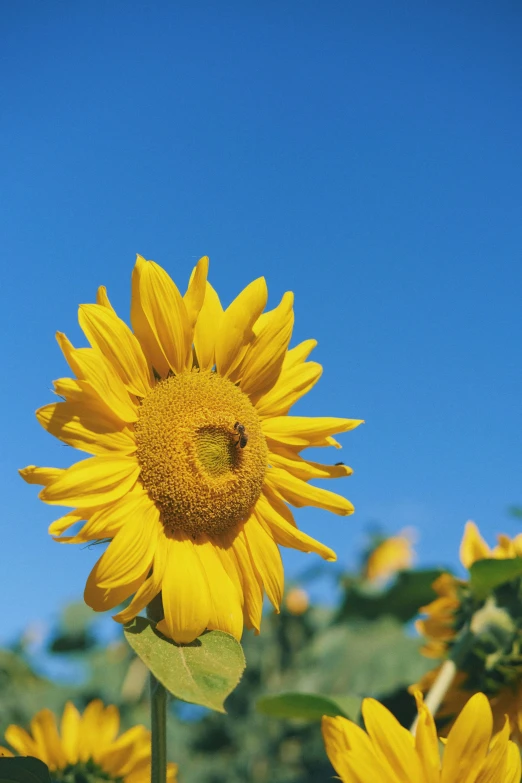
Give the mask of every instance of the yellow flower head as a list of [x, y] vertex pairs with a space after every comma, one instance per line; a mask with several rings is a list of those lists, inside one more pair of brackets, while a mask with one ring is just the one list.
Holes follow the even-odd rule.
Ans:
[[[99, 699], [89, 703], [82, 716], [71, 702], [66, 703], [59, 731], [53, 713], [45, 708], [34, 716], [30, 724], [30, 733], [15, 725], [9, 725], [4, 737], [18, 755], [36, 757], [45, 763], [51, 771], [53, 780], [57, 781], [74, 779], [74, 773], [127, 783], [148, 783], [150, 779], [151, 755], [150, 732], [143, 726], [135, 726], [118, 737], [120, 718], [118, 709], [112, 705], [105, 707]], [[172, 783], [176, 780], [177, 765], [170, 763], [167, 769], [167, 782]], [[0, 756], [14, 756], [13, 751], [0, 747]]]
[[385, 581], [389, 579], [398, 571], [411, 568], [414, 558], [414, 554], [412, 536], [410, 530], [405, 530], [395, 536], [390, 536], [379, 543], [370, 553], [367, 560], [365, 568], [365, 577], [370, 581]]
[[[93, 455], [67, 469], [29, 467], [20, 472], [27, 482], [44, 485], [39, 497], [46, 503], [75, 508], [50, 525], [49, 532], [62, 542], [112, 541], [90, 574], [85, 591], [85, 602], [97, 611], [112, 609], [133, 594], [133, 601], [114, 618], [127, 623], [161, 591], [164, 617], [157, 627], [177, 642], [190, 642], [206, 629], [220, 629], [240, 638], [244, 624], [259, 632], [264, 590], [278, 611], [283, 591], [283, 569], [278, 544], [335, 560], [335, 552], [298, 530], [288, 505], [320, 507], [341, 515], [352, 514], [353, 506], [344, 497], [308, 484], [310, 479], [349, 476], [353, 470], [343, 464], [325, 465], [305, 460], [299, 453], [308, 446], [339, 446], [331, 435], [355, 428], [360, 420], [288, 416], [291, 406], [315, 385], [323, 370], [318, 363], [305, 361], [316, 343], [309, 339], [289, 350], [293, 324], [293, 295], [287, 292], [277, 307], [264, 313], [268, 292], [263, 277], [254, 281], [225, 309], [207, 279], [208, 257], [201, 258], [194, 270], [184, 297], [163, 268], [138, 256], [132, 277], [131, 330], [114, 312], [103, 287], [98, 290], [97, 304], [80, 305], [79, 322], [91, 347], [75, 349], [61, 332], [56, 338], [76, 378], [54, 381], [55, 390], [64, 400], [43, 407], [36, 413], [42, 427], [66, 443]], [[72, 536], [61, 535], [78, 521], [86, 521], [80, 532]]]
[[[465, 624], [471, 621], [471, 629], [480, 636], [465, 659], [437, 714], [438, 718], [446, 721], [442, 731], [447, 732], [455, 716], [463, 707], [473, 694], [481, 691], [487, 694], [493, 713], [495, 730], [499, 731], [508, 715], [512, 738], [522, 745], [522, 669], [521, 658], [522, 636], [520, 620], [511, 616], [520, 601], [515, 592], [522, 590], [522, 583], [499, 590], [485, 601], [477, 603], [471, 594], [467, 583], [448, 574], [442, 574], [432, 586], [439, 597], [420, 610], [425, 616], [416, 623], [417, 630], [426, 638], [422, 651], [425, 656], [433, 658], [445, 658], [451, 649], [456, 637]], [[473, 522], [467, 522], [460, 549], [461, 563], [468, 568], [477, 561], [487, 558], [506, 559], [522, 556], [522, 534], [512, 539], [505, 535], [499, 535], [497, 548], [489, 548]], [[432, 687], [441, 666], [425, 674], [421, 680], [409, 689], [413, 693], [417, 688], [425, 693]], [[487, 636], [491, 629], [494, 635]]]
[[441, 757], [435, 724], [431, 714], [417, 692], [416, 696], [419, 718], [415, 737], [401, 725], [385, 707], [373, 699], [365, 699], [362, 708], [366, 732], [354, 723], [342, 717], [323, 717], [323, 735], [328, 756], [343, 783], [520, 783], [521, 769], [520, 753], [516, 745], [509, 740], [509, 728], [507, 722], [501, 732], [492, 738], [493, 722], [491, 710], [487, 698], [480, 693], [471, 698], [459, 716], [450, 732]]

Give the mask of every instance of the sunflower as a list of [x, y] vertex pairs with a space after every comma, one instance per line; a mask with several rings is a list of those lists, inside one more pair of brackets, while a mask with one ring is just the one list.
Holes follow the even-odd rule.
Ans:
[[[146, 783], [150, 782], [151, 751], [150, 732], [142, 725], [135, 726], [118, 737], [120, 718], [118, 709], [113, 705], [105, 706], [97, 699], [88, 704], [82, 715], [71, 702], [66, 702], [59, 730], [53, 712], [44, 708], [31, 719], [29, 733], [19, 726], [10, 725], [5, 732], [5, 738], [18, 755], [36, 757], [45, 763], [51, 771], [53, 782], [103, 780], [130, 783]], [[170, 763], [167, 767], [167, 782], [176, 781], [177, 765]], [[10, 750], [0, 747], [0, 756], [11, 756], [16, 755]]]
[[[318, 363], [306, 361], [316, 342], [309, 339], [288, 350], [293, 326], [293, 295], [286, 292], [278, 306], [266, 313], [267, 289], [264, 277], [251, 282], [225, 310], [207, 278], [208, 258], [204, 257], [195, 265], [184, 297], [162, 267], [139, 256], [132, 274], [131, 330], [114, 312], [103, 286], [98, 290], [97, 303], [79, 306], [79, 322], [91, 347], [75, 348], [61, 332], [56, 338], [75, 377], [54, 381], [55, 393], [64, 399], [37, 410], [39, 424], [60, 440], [93, 456], [64, 469], [29, 466], [20, 472], [27, 482], [44, 485], [39, 497], [48, 504], [74, 508], [50, 525], [49, 532], [60, 541], [75, 543], [109, 540], [109, 546], [93, 568], [85, 588], [85, 602], [96, 611], [112, 609], [133, 595], [131, 603], [114, 617], [123, 624], [133, 618], [161, 592], [164, 617], [157, 627], [176, 642], [189, 643], [207, 629], [219, 629], [240, 638], [244, 624], [259, 633], [264, 590], [278, 611], [283, 591], [283, 568], [278, 545], [315, 553], [332, 562], [336, 553], [298, 529], [289, 506], [316, 506], [346, 516], [355, 510], [346, 498], [309, 484], [309, 480], [347, 476], [353, 471], [344, 464], [322, 465], [299, 456], [305, 447], [340, 446], [332, 436], [356, 428], [362, 421], [343, 418], [288, 416], [291, 406], [315, 385], [323, 371]], [[86, 523], [75, 536], [62, 535], [80, 520]]]
[[364, 570], [365, 578], [373, 582], [384, 582], [391, 578], [398, 571], [411, 568], [415, 555], [413, 548], [413, 530], [405, 529], [396, 535], [380, 540], [368, 555]]
[[325, 744], [328, 757], [343, 783], [458, 783], [520, 783], [521, 769], [520, 753], [516, 745], [509, 740], [509, 727], [506, 720], [503, 730], [492, 739], [493, 723], [491, 709], [486, 697], [479, 693], [469, 700], [449, 734], [441, 758], [434, 719], [417, 691], [416, 695], [419, 718], [415, 737], [381, 704], [373, 699], [365, 699], [362, 708], [366, 732], [354, 723], [342, 717], [323, 717], [322, 725]]
[[[522, 746], [522, 580], [518, 579], [496, 589], [487, 600], [479, 602], [473, 597], [467, 582], [445, 573], [436, 580], [433, 587], [438, 597], [431, 603], [420, 610], [426, 616], [416, 623], [417, 630], [427, 638], [421, 652], [427, 657], [444, 659], [450, 651], [457, 636], [463, 627], [471, 621], [473, 630], [481, 630], [472, 648], [461, 664], [456, 676], [437, 713], [443, 724], [442, 732], [446, 734], [454, 719], [473, 694], [482, 691], [488, 696], [493, 713], [495, 730], [499, 731], [508, 715], [512, 738]], [[497, 547], [490, 549], [473, 522], [467, 522], [460, 549], [460, 560], [467, 569], [476, 561], [484, 559], [506, 559], [522, 556], [522, 534], [512, 539], [505, 535], [499, 535]], [[425, 693], [432, 687], [440, 669], [439, 665], [409, 689], [412, 693], [418, 688]]]

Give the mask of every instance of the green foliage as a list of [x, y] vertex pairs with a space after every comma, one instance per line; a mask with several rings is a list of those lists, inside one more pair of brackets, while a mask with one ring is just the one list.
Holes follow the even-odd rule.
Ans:
[[190, 644], [177, 644], [156, 631], [154, 623], [143, 617], [138, 617], [124, 627], [125, 636], [131, 647], [155, 676], [171, 694], [182, 700], [225, 713], [224, 700], [237, 685], [245, 668], [245, 660], [241, 646], [231, 635], [218, 631], [207, 632]]
[[431, 586], [443, 570], [433, 570], [401, 571], [392, 585], [384, 591], [377, 591], [372, 587], [362, 584], [359, 580], [347, 583], [344, 599], [337, 617], [341, 620], [358, 617], [368, 620], [377, 619], [382, 616], [391, 616], [402, 622], [408, 622], [417, 615], [420, 607], [429, 603], [437, 597]]
[[473, 593], [478, 599], [485, 599], [491, 591], [505, 583], [522, 576], [522, 557], [508, 559], [485, 559], [475, 562], [470, 568], [470, 586]]
[[320, 721], [323, 716], [342, 716], [356, 721], [359, 714], [361, 701], [358, 697], [329, 697], [316, 694], [296, 693], [285, 693], [277, 695], [261, 697], [257, 702], [257, 711], [266, 716], [288, 719], [292, 718], [307, 721]]
[[0, 757], [0, 783], [51, 783], [48, 767], [43, 762], [33, 757], [8, 758]]
[[[342, 611], [337, 607], [313, 606], [297, 617], [284, 608], [279, 616], [267, 611], [259, 637], [245, 632], [243, 646], [247, 666], [239, 683], [226, 699], [226, 714], [174, 700], [169, 703], [168, 757], [179, 764], [181, 783], [329, 783], [335, 774], [326, 756], [318, 723], [319, 714], [344, 714], [357, 721], [362, 697], [373, 696], [383, 701], [406, 726], [412, 721], [414, 704], [406, 689], [434, 664], [419, 654], [420, 639], [405, 624], [432, 595], [420, 588], [438, 575], [438, 571], [420, 576], [401, 574], [395, 583], [370, 596], [368, 587], [356, 573], [343, 577]], [[149, 724], [147, 668], [120, 635], [118, 626], [114, 623], [115, 642], [102, 645], [98, 628], [99, 617], [81, 604], [68, 606], [47, 644], [46, 662], [58, 675], [57, 682], [35, 673], [34, 664], [41, 665], [41, 651], [35, 659], [24, 644], [0, 652], [0, 739], [9, 722], [25, 726], [38, 709], [49, 707], [59, 716], [67, 699], [72, 699], [81, 710], [96, 696], [119, 707], [123, 730], [138, 723]], [[146, 647], [154, 636], [152, 656], [158, 654], [167, 686], [181, 698], [197, 702], [192, 689], [198, 682], [198, 674], [187, 683], [183, 662], [200, 648], [179, 646], [155, 636], [149, 623], [141, 617], [134, 626], [138, 633], [125, 632], [131, 644]], [[213, 632], [200, 638], [204, 649], [220, 639], [229, 645], [231, 637]], [[357, 593], [373, 601], [371, 611], [348, 606]], [[282, 694], [288, 719], [276, 719], [265, 713], [280, 711]], [[232, 678], [218, 662], [217, 674], [233, 687]], [[244, 665], [236, 658], [235, 683]], [[306, 699], [308, 720], [303, 720], [302, 699]], [[212, 706], [223, 705], [224, 691]], [[332, 573], [329, 565], [317, 574]], [[240, 649], [232, 639], [232, 650]]]

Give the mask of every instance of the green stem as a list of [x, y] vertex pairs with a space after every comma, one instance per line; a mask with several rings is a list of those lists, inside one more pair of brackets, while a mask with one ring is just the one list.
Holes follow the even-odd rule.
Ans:
[[[160, 681], [149, 671], [150, 691], [151, 725], [151, 783], [166, 783], [167, 758], [166, 739], [167, 711], [167, 691]], [[154, 599], [147, 608], [147, 617], [155, 622], [161, 619], [161, 600]]]
[[166, 779], [167, 761], [166, 743], [167, 701], [167, 692], [164, 686], [150, 672], [151, 727], [151, 783], [165, 783]]

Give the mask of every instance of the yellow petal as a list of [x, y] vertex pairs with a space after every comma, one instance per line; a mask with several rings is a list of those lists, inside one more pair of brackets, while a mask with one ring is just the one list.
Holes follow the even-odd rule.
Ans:
[[79, 760], [85, 762], [94, 757], [98, 743], [98, 728], [100, 724], [103, 712], [103, 704], [100, 699], [95, 699], [88, 703], [81, 718], [79, 734]]
[[30, 725], [32, 734], [39, 749], [39, 758], [45, 761], [51, 770], [60, 769], [65, 767], [67, 759], [62, 746], [58, 731], [54, 714], [48, 709], [43, 709], [36, 714], [31, 721]]
[[294, 322], [293, 303], [293, 296], [292, 292], [286, 292], [280, 303], [270, 314], [270, 318], [249, 347], [241, 368], [241, 390], [249, 395], [254, 403], [274, 386], [280, 374], [291, 336]]
[[460, 548], [460, 559], [465, 568], [469, 568], [475, 561], [491, 557], [491, 550], [481, 536], [475, 523], [469, 520], [466, 524], [464, 533]]
[[317, 341], [314, 339], [307, 339], [288, 351], [285, 357], [282, 369], [287, 370], [306, 361], [311, 352], [317, 345]]
[[[367, 734], [356, 724], [342, 717], [326, 717], [322, 718], [322, 731], [326, 750], [331, 763], [340, 776], [343, 783], [397, 783], [397, 779], [390, 776], [389, 771], [384, 769], [376, 755], [371, 741]], [[414, 783], [421, 783], [420, 779]]]
[[296, 477], [304, 481], [308, 481], [312, 479], [336, 478], [350, 476], [353, 472], [352, 468], [344, 464], [328, 465], [307, 461], [292, 451], [288, 448], [281, 447], [281, 448], [269, 454], [269, 464], [275, 467], [279, 467], [288, 471]]
[[287, 521], [279, 512], [279, 504], [274, 507], [273, 503], [277, 503], [277, 499], [272, 495], [272, 504], [267, 496], [266, 492], [261, 494], [255, 506], [256, 513], [268, 526], [277, 544], [304, 552], [314, 552], [320, 555], [324, 560], [333, 561], [337, 559], [335, 552], [298, 529]]
[[[134, 765], [142, 760], [144, 756], [150, 760], [150, 733], [142, 726], [138, 725], [133, 727], [125, 732], [113, 742], [109, 748], [103, 750], [98, 759], [99, 765], [110, 774], [112, 778], [123, 779], [127, 782], [127, 774]], [[144, 783], [149, 783], [145, 779]]]
[[47, 486], [64, 474], [65, 470], [60, 468], [40, 467], [31, 465], [19, 470], [19, 473], [24, 480], [29, 484]]
[[372, 741], [377, 756], [385, 768], [389, 767], [390, 771], [396, 775], [398, 781], [423, 781], [422, 772], [419, 760], [415, 751], [413, 737], [382, 704], [373, 699], [364, 699], [362, 709], [364, 721], [368, 734]]
[[19, 755], [26, 756], [33, 756], [39, 758], [37, 745], [32, 737], [25, 730], [18, 726], [14, 725], [9, 725], [5, 732], [5, 739], [14, 749]]
[[351, 515], [354, 511], [354, 507], [346, 498], [324, 489], [312, 486], [291, 475], [287, 471], [276, 468], [272, 468], [267, 471], [265, 482], [278, 491], [285, 501], [296, 507], [312, 506], [325, 509], [339, 515]]
[[138, 477], [140, 470], [139, 464], [131, 457], [106, 457], [96, 456], [77, 463], [68, 468], [55, 480], [42, 490], [39, 495], [40, 499], [47, 503], [51, 504], [89, 508], [114, 502], [132, 489]]
[[115, 312], [112, 306], [108, 297], [107, 291], [105, 286], [100, 286], [97, 291], [96, 302], [99, 305], [101, 305]]
[[253, 325], [266, 305], [268, 292], [264, 278], [258, 278], [246, 287], [229, 306], [224, 313], [216, 340], [215, 353], [217, 371], [224, 377], [232, 376], [231, 380], [238, 380], [232, 375], [243, 359], [247, 346], [254, 339]]
[[244, 531], [254, 566], [260, 577], [267, 595], [277, 612], [279, 612], [284, 588], [284, 572], [280, 552], [274, 539], [263, 527], [254, 512], [244, 524]]
[[127, 584], [113, 588], [100, 588], [98, 582], [98, 570], [102, 558], [100, 558], [95, 565], [90, 574], [87, 581], [84, 592], [84, 602], [95, 611], [100, 612], [114, 609], [117, 606], [138, 590], [144, 580], [145, 576], [136, 579], [133, 583]]
[[88, 410], [84, 410], [75, 403], [62, 402], [46, 405], [39, 409], [36, 414], [37, 419], [44, 429], [69, 445], [92, 454], [105, 455], [114, 453], [131, 454], [136, 451], [136, 443], [130, 431], [120, 423], [116, 430], [114, 420], [102, 418], [99, 414], [92, 414]]
[[498, 545], [493, 550], [490, 556], [499, 559], [509, 559], [517, 557], [517, 552], [516, 541], [511, 539], [506, 534], [499, 534], [497, 538], [498, 540]]
[[126, 324], [110, 309], [101, 305], [81, 305], [79, 309], [79, 323], [92, 347], [99, 350], [111, 364], [129, 392], [142, 398], [149, 392], [153, 385], [151, 370], [147, 363], [139, 342]]
[[141, 300], [141, 293], [140, 286], [143, 268], [149, 263], [142, 256], [137, 255], [136, 263], [132, 273], [131, 318], [131, 322], [132, 328], [141, 346], [148, 363], [160, 377], [166, 377], [169, 371], [169, 364], [162, 348], [158, 341], [145, 313]]
[[121, 623], [127, 623], [143, 610], [161, 590], [167, 561], [167, 547], [162, 529], [158, 534], [158, 540], [154, 555], [152, 567], [152, 574], [143, 583], [128, 606], [121, 612], [113, 616], [113, 619]]
[[345, 728], [348, 721], [342, 717], [330, 717], [324, 716], [322, 719], [322, 733], [327, 755], [332, 765], [344, 783], [352, 783], [352, 778], [348, 776], [348, 772], [346, 768], [347, 758], [349, 750]]
[[57, 332], [56, 338], [69, 365], [79, 380], [88, 381], [92, 388], [100, 399], [108, 406], [114, 415], [126, 423], [133, 423], [138, 419], [137, 409], [121, 379], [107, 359], [100, 353], [91, 348], [85, 348], [75, 349], [63, 333]]
[[490, 750], [476, 778], [473, 778], [473, 783], [498, 783], [498, 781], [504, 782], [506, 778], [505, 774], [508, 762], [508, 747], [510, 732], [509, 720], [506, 718], [503, 729], [496, 735], [491, 745]]
[[65, 401], [75, 404], [90, 415], [97, 414], [103, 418], [113, 420], [115, 429], [122, 427], [122, 420], [114, 412], [108, 404], [99, 395], [88, 381], [68, 378], [61, 378], [53, 382], [55, 395], [62, 397]]
[[84, 520], [89, 513], [93, 511], [80, 510], [76, 509], [76, 510], [69, 512], [60, 518], [51, 523], [48, 529], [48, 534], [55, 536], [59, 536], [73, 525], [80, 521]]
[[508, 745], [508, 749], [507, 753], [508, 755], [505, 778], [503, 783], [519, 783], [522, 776], [521, 759], [520, 751], [518, 747], [514, 742], [510, 741]]
[[423, 771], [423, 780], [426, 783], [439, 783], [440, 763], [440, 759], [439, 746], [435, 722], [431, 713], [424, 703], [421, 692], [417, 690], [414, 694], [416, 700], [418, 713], [418, 720], [415, 737], [415, 745]]
[[102, 715], [96, 730], [96, 741], [95, 756], [99, 756], [100, 752], [111, 744], [117, 737], [120, 725], [120, 717], [118, 708], [114, 705], [108, 705], [104, 707]]
[[244, 611], [245, 623], [249, 629], [253, 629], [259, 634], [261, 622], [263, 599], [263, 586], [261, 578], [254, 566], [252, 558], [247, 542], [244, 530], [239, 530], [233, 538], [232, 548], [231, 546], [232, 553], [236, 560], [242, 585], [244, 600]]
[[255, 406], [258, 413], [262, 418], [269, 418], [286, 415], [292, 406], [302, 397], [312, 389], [322, 375], [322, 366], [315, 362], [308, 362], [303, 364], [297, 364], [287, 369], [283, 369], [277, 381], [273, 387], [256, 401]]
[[79, 712], [72, 702], [68, 701], [65, 706], [62, 717], [60, 729], [62, 740], [62, 744], [68, 763], [73, 764], [77, 763], [79, 756], [79, 747], [80, 737], [79, 733], [81, 720], [81, 717]]
[[178, 289], [168, 274], [159, 265], [138, 256], [133, 273], [131, 319], [134, 331], [149, 362], [162, 377], [168, 373], [169, 368], [175, 373], [179, 373], [191, 366], [192, 338], [189, 320], [185, 304]]
[[222, 534], [216, 538], [212, 539], [215, 552], [220, 559], [223, 567], [228, 576], [234, 584], [242, 609], [244, 606], [244, 598], [242, 577], [241, 570], [233, 549], [233, 540], [236, 534]]
[[190, 643], [202, 633], [208, 625], [211, 611], [211, 602], [207, 580], [191, 538], [180, 531], [175, 538], [164, 538], [167, 545], [167, 560], [162, 589], [162, 599], [165, 619], [158, 624], [158, 629], [178, 643]]
[[469, 699], [457, 718], [449, 733], [444, 752], [441, 783], [453, 783], [457, 781], [461, 783], [474, 783], [477, 774], [487, 753], [492, 733], [493, 723], [491, 709], [486, 696], [481, 693], [477, 693]]
[[133, 582], [147, 575], [153, 560], [158, 541], [158, 537], [162, 529], [159, 511], [155, 505], [148, 497], [144, 496], [141, 500], [134, 504], [132, 515], [116, 534], [99, 562], [97, 576], [97, 583], [100, 588], [114, 588], [127, 583]]
[[193, 331], [205, 298], [206, 288], [206, 283], [208, 274], [209, 258], [206, 255], [199, 260], [192, 273], [187, 291], [183, 297], [188, 317], [190, 327]]
[[364, 421], [358, 420], [328, 417], [277, 416], [263, 420], [262, 426], [265, 436], [288, 445], [304, 447], [316, 445], [326, 437], [336, 433], [344, 432], [354, 429]]
[[215, 349], [216, 337], [220, 330], [223, 317], [223, 310], [218, 295], [212, 286], [207, 281], [205, 292], [205, 298], [196, 323], [194, 334], [194, 343], [198, 364], [201, 370], [211, 370], [215, 363]]
[[[113, 538], [128, 520], [135, 515], [137, 507], [149, 498], [141, 483], [137, 482], [133, 488], [118, 500], [99, 509], [79, 510], [70, 513], [74, 518], [75, 514], [79, 518], [72, 520], [84, 519], [88, 520], [79, 533], [73, 537], [65, 537], [54, 539], [63, 543], [82, 543], [109, 538]], [[63, 532], [66, 528], [64, 524], [65, 517], [50, 524], [49, 533], [59, 535], [58, 531]]]
[[243, 629], [243, 613], [240, 598], [235, 585], [227, 573], [217, 552], [216, 544], [205, 536], [200, 536], [195, 546], [195, 550], [198, 556], [207, 579], [211, 604], [210, 618], [207, 627], [212, 630], [220, 630], [230, 634], [240, 641]]
[[14, 757], [14, 753], [8, 749], [2, 746], [0, 746], [0, 758], [5, 757]]

